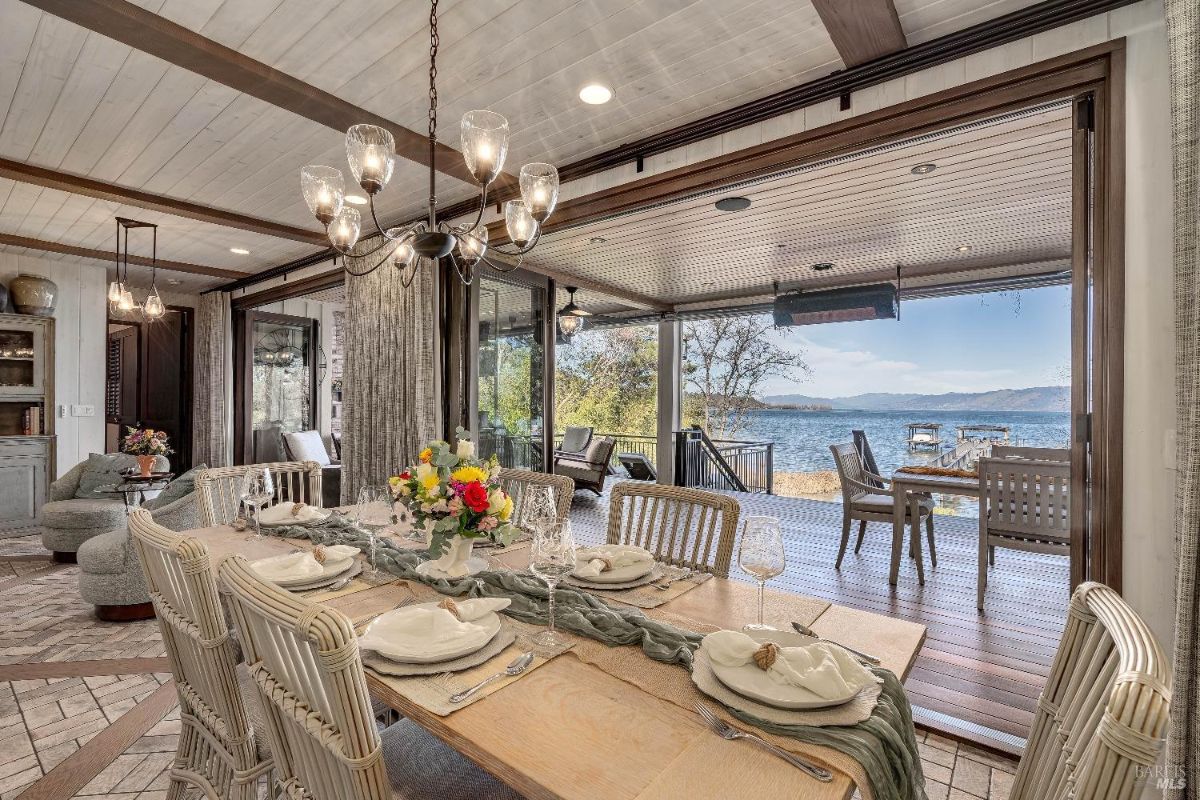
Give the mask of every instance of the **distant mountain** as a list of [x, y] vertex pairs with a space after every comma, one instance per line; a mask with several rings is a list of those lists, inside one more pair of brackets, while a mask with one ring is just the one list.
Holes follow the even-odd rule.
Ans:
[[1070, 386], [1047, 386], [973, 393], [919, 394], [911, 393], [870, 393], [838, 398], [823, 398], [797, 394], [776, 395], [760, 398], [766, 406], [787, 407], [826, 407], [837, 410], [890, 411], [1031, 411], [1039, 412], [1070, 410]]

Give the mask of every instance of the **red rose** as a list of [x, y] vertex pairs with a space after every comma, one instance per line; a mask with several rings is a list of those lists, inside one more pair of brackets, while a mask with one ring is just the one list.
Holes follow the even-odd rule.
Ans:
[[403, 471], [398, 477], [402, 480], [407, 480], [411, 479], [411, 474], [407, 471]]
[[485, 512], [489, 505], [488, 493], [486, 488], [477, 480], [466, 485], [463, 494], [463, 499], [467, 506], [473, 511], [480, 513]]

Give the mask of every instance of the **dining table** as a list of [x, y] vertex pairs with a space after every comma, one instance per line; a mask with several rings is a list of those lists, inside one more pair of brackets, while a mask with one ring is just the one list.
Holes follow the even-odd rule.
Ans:
[[[746, 742], [725, 740], [708, 729], [696, 712], [648, 692], [640, 681], [619, 677], [569, 650], [486, 696], [447, 715], [432, 713], [370, 669], [365, 669], [371, 694], [529, 798], [564, 800], [665, 800], [678, 798], [787, 797], [802, 800], [843, 800], [854, 795], [860, 772], [844, 753], [813, 745], [804, 754], [832, 771], [833, 781], [820, 783], [774, 755]], [[766, 590], [766, 622], [789, 631], [793, 620], [809, 626], [818, 634], [872, 655], [903, 681], [925, 640], [925, 626], [788, 592]], [[735, 579], [712, 577], [656, 608], [643, 610], [647, 616], [703, 632], [724, 628], [739, 629], [754, 616], [758, 601], [757, 587]], [[225, 525], [188, 531], [206, 543], [213, 564], [236, 553], [252, 560], [311, 547], [309, 540], [261, 537]], [[347, 614], [352, 620], [367, 619], [397, 605], [397, 591], [406, 581], [385, 582], [357, 593], [318, 600]], [[529, 565], [530, 547], [515, 545], [488, 556], [492, 569], [524, 570]], [[396, 546], [422, 548], [401, 535], [390, 539]]]
[[[907, 472], [901, 469], [893, 473], [890, 480], [895, 501], [893, 505], [893, 531], [889, 572], [889, 585], [896, 586], [903, 549], [906, 512], [913, 505], [913, 519], [919, 520], [914, 508], [921, 495], [936, 493], [979, 498], [980, 494], [979, 479], [975, 477], [936, 475]], [[920, 582], [923, 586], [923, 566], [920, 560], [920, 544], [918, 531], [913, 532], [914, 547], [917, 552], [917, 565]]]

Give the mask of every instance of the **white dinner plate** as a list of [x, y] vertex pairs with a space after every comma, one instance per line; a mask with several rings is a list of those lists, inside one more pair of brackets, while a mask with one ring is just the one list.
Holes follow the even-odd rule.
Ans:
[[[709, 659], [709, 664], [714, 675], [723, 685], [740, 695], [767, 705], [782, 709], [797, 710], [825, 708], [844, 704], [854, 698], [862, 689], [852, 691], [844, 697], [834, 698], [825, 698], [803, 688], [778, 683], [770, 678], [766, 672], [752, 663], [738, 667], [729, 667], [718, 664]], [[770, 641], [784, 647], [809, 645], [816, 641], [810, 637], [783, 631], [743, 631], [749, 636], [760, 643]]]
[[416, 609], [438, 608], [439, 603], [432, 602], [398, 608], [380, 615], [369, 623], [360, 639], [372, 636], [372, 645], [363, 645], [387, 659], [402, 663], [425, 664], [457, 659], [477, 651], [487, 645], [501, 629], [501, 620], [496, 612], [489, 613], [467, 624], [473, 628], [467, 636], [457, 637], [453, 640], [440, 642], [414, 636], [407, 632], [392, 632], [388, 629]]
[[332, 510], [326, 509], [315, 509], [318, 513], [303, 519], [290, 518], [282, 520], [272, 521], [261, 521], [260, 524], [263, 528], [295, 526], [302, 527], [316, 525], [327, 521], [332, 514]]
[[[352, 556], [340, 559], [328, 560], [324, 564], [318, 563], [318, 570], [306, 571], [302, 573], [298, 572], [294, 576], [275, 578], [274, 579], [262, 576], [265, 580], [269, 580], [282, 588], [286, 588], [299, 585], [318, 584], [325, 580], [331, 580], [350, 569], [355, 560]], [[252, 569], [259, 564], [289, 557], [295, 555], [289, 554], [262, 559], [251, 563]]]
[[[614, 583], [624, 583], [634, 581], [651, 573], [654, 569], [657, 562], [650, 560], [605, 571], [594, 577], [584, 577], [572, 572], [572, 575], [580, 580], [601, 584]], [[586, 566], [587, 562], [583, 562], [582, 558], [576, 567], [577, 571], [581, 566]]]

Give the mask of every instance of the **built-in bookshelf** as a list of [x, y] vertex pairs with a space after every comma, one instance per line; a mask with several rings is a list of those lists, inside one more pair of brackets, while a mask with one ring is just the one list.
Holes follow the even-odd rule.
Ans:
[[14, 314], [0, 314], [0, 525], [21, 524], [32, 521], [45, 500], [49, 484], [54, 473], [54, 319]]

